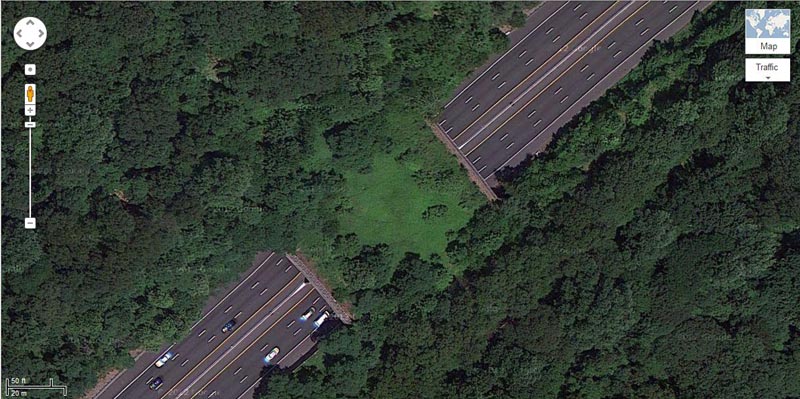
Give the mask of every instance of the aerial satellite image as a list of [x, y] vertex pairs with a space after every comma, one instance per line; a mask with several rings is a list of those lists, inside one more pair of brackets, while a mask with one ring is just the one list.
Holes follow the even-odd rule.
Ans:
[[2, 85], [0, 147], [0, 394], [3, 398], [148, 399], [452, 399], [640, 398], [800, 399], [800, 89], [797, 77], [800, 3], [789, 1], [3, 1], [0, 5]]

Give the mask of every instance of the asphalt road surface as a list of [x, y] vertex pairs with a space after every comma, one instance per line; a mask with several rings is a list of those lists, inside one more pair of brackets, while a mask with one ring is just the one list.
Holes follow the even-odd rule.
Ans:
[[510, 37], [514, 44], [510, 49], [474, 73], [473, 77], [459, 87], [439, 118], [438, 125], [471, 164], [477, 174], [491, 185], [496, 183], [495, 174], [504, 167], [517, 165], [529, 155], [543, 151], [555, 132], [632, 69], [654, 40], [667, 39], [690, 21], [694, 11], [705, 7], [709, 2], [654, 1], [650, 2], [546, 2], [532, 13], [523, 29]]
[[[142, 356], [133, 368], [126, 371], [97, 397], [104, 399], [189, 398], [249, 398], [265, 367], [287, 367], [315, 346], [311, 336], [315, 319], [329, 307], [314, 288], [304, 281], [304, 277], [286, 258], [274, 253], [261, 254], [242, 280], [218, 300], [211, 302], [204, 311], [204, 315], [192, 328], [188, 337], [179, 343], [165, 347], [161, 352]], [[154, 367], [155, 361], [168, 350], [176, 355], [161, 368]], [[151, 390], [147, 384], [158, 377], [163, 378], [163, 385], [157, 390]], [[234, 318], [237, 323], [231, 332], [222, 333], [222, 325]], [[263, 359], [276, 346], [280, 352], [268, 364]], [[300, 321], [300, 316], [313, 306], [315, 311], [309, 320]]]

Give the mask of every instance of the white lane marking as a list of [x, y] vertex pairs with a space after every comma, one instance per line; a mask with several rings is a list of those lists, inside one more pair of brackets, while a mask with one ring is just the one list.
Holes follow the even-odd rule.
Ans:
[[453, 130], [453, 126], [452, 126], [446, 130], [445, 133], [447, 134], [451, 131]]
[[301, 332], [302, 330], [302, 328], [298, 328], [298, 330], [296, 330], [293, 334], [293, 336], [295, 336]]
[[213, 341], [216, 337], [216, 335], [212, 335], [207, 341], [207, 343], [209, 343]]
[[480, 169], [478, 171], [479, 174], [484, 170], [487, 168], [488, 164], [486, 165], [485, 165]]
[[[461, 150], [504, 114], [511, 108], [511, 106], [528, 94], [548, 77], [582, 48], [586, 48], [586, 44], [601, 32], [619, 16], [623, 14], [631, 5], [636, 4], [635, 2], [627, 2], [622, 8], [618, 10], [607, 20], [599, 27], [595, 30], [568, 54], [564, 57], [533, 83], [512, 101], [512, 105], [506, 106], [487, 122], [462, 144], [458, 145], [453, 141], [459, 150]], [[637, 10], [643, 9], [646, 5], [641, 7]], [[548, 87], [555, 83], [551, 83]], [[618, 21], [617, 26], [620, 26]]]
[[257, 287], [260, 283], [260, 281], [258, 281], [252, 285], [250, 289], [252, 290]]
[[559, 87], [554, 93], [555, 94], [559, 94], [563, 89], [563, 87]]
[[[294, 290], [291, 294], [278, 304], [264, 317], [233, 344], [223, 353], [219, 355], [215, 361], [211, 364], [181, 391], [175, 397], [183, 397], [198, 381], [202, 379], [234, 349], [256, 331], [280, 309], [296, 295], [304, 289], [309, 284], [304, 282], [299, 287]], [[281, 320], [280, 318], [276, 322], [271, 325], [274, 325]], [[310, 292], [306, 294], [306, 296], [310, 295]], [[284, 313], [281, 318], [285, 317]]]
[[563, 104], [569, 97], [570, 96], [565, 96], [560, 102], [560, 104]]
[[587, 81], [591, 79], [591, 78], [595, 76], [595, 73], [591, 73], [586, 79]]
[[239, 367], [234, 373], [233, 375], [235, 376], [236, 374], [237, 376], [240, 371], [241, 373], [242, 367]]
[[493, 81], [497, 79], [499, 77], [500, 73], [496, 73], [491, 79], [491, 81]]
[[622, 52], [623, 51], [619, 50], [611, 57], [614, 58], [615, 58], [621, 54]]
[[290, 328], [291, 326], [295, 324], [295, 320], [292, 320], [286, 327], [286, 328]]
[[550, 27], [545, 33], [546, 35], [550, 35], [548, 34], [551, 33], [554, 29], [554, 27]]
[[262, 353], [269, 345], [269, 343], [266, 343], [260, 350]]
[[590, 65], [586, 64], [580, 69], [580, 73], [581, 72], [585, 71], [588, 67]]
[[527, 52], [527, 50], [523, 50], [518, 56], [518, 58], [520, 58], [526, 54]]
[[612, 41], [607, 47], [609, 49], [611, 49], [616, 43], [616, 41]]
[[[150, 365], [138, 375], [129, 383], [115, 396], [114, 395], [114, 399], [116, 399], [126, 391], [132, 384], [138, 380], [149, 370], [153, 367], [154, 367], [154, 363], [150, 363]], [[173, 348], [175, 344], [169, 346], [166, 350], [167, 351], [168, 351]]]
[[475, 106], [470, 110], [474, 112], [480, 105], [479, 103], [475, 105]]
[[439, 123], [440, 126], [447, 122], [447, 119], [445, 119], [443, 120]]
[[541, 134], [549, 128], [560, 119], [563, 115], [567, 113], [584, 98], [595, 88], [615, 72], [619, 68], [623, 65], [632, 57], [644, 48], [650, 45], [650, 43], [654, 38], [667, 29], [700, 2], [696, 0], [691, 6], [686, 9], [679, 15], [663, 28], [659, 31], [622, 61], [613, 69], [602, 78], [568, 108], [558, 116], [536, 136], [530, 140], [489, 175], [485, 178], [488, 178], [504, 167], [515, 157], [525, 150], [525, 148], [538, 138]]
[[280, 359], [281, 360], [276, 361], [276, 365], [278, 365], [299, 347], [307, 340], [310, 339], [311, 335], [310, 333], [309, 335], [296, 345], [284, 356]]
[[534, 59], [532, 58], [528, 60], [525, 64], [525, 66], [527, 66], [531, 63], [532, 63]]
[[239, 382], [241, 385], [248, 377], [248, 375], [245, 375], [244, 378], [242, 378]]
[[506, 83], [508, 82], [504, 81], [497, 87], [499, 89], [506, 85]]
[[279, 260], [276, 264], [276, 266], [279, 266], [282, 262], [284, 260], [283, 258]]
[[669, 11], [669, 13], [672, 13], [678, 6], [676, 5], [672, 7]]
[[198, 337], [200, 337], [205, 334], [207, 330], [205, 329], [203, 329], [198, 335]]
[[473, 96], [471, 96], [465, 100], [465, 104], [468, 104], [473, 98]]
[[579, 20], [581, 20], [585, 18], [588, 14], [588, 12], [584, 12], [579, 18]]
[[[241, 399], [247, 395], [262, 379], [262, 377], [260, 377], [254, 381], [254, 383], [249, 386], [243, 393], [239, 395], [236, 399]], [[276, 362], [276, 365], [280, 364], [281, 361], [287, 357], [299, 347], [307, 340], [310, 339], [310, 334], [305, 338], [287, 353], [286, 355]]]
[[577, 11], [581, 6], [582, 4], [579, 3], [579, 4], [574, 7], [573, 10], [573, 11]]
[[322, 297], [317, 297], [312, 303], [312, 305], [316, 304], [320, 299]]
[[263, 379], [260, 377], [249, 387], [240, 395], [235, 399], [241, 399], [251, 391], [251, 390]]
[[551, 41], [554, 43], [558, 40], [559, 40], [561, 36], [559, 35], [558, 35]]
[[231, 305], [227, 307], [223, 313], [226, 314], [232, 309], [232, 305]]
[[529, 118], [534, 115], [536, 112], [535, 108], [534, 110], [527, 115], [527, 119], [531, 119]]
[[288, 273], [287, 272], [292, 269], [292, 265], [289, 265], [284, 271], [284, 273]]
[[181, 367], [185, 366], [185, 365], [189, 360], [190, 359], [185, 359], [180, 365]]
[[514, 142], [512, 142], [504, 148], [506, 149], [506, 150], [510, 148], [510, 147], [514, 145]]
[[242, 313], [242, 311], [238, 312], [234, 317], [234, 319], [239, 318], [239, 317]]
[[508, 138], [509, 133], [505, 133], [500, 139], [500, 141], [503, 141], [507, 136]]
[[[275, 253], [273, 251], [259, 266], [237, 285], [211, 309], [199, 320], [193, 324], [189, 329], [192, 330], [209, 315], [216, 310], [216, 308], [220, 305], [242, 285], [260, 269]], [[278, 264], [283, 260], [281, 259]]]
[[556, 10], [532, 30], [528, 33], [519, 41], [496, 60], [490, 66], [450, 100], [443, 108], [445, 109], [449, 106], [465, 92], [469, 89], [498, 63], [503, 60], [504, 57], [513, 51], [544, 24], [552, 18], [570, 2], [565, 2]]
[[480, 161], [482, 157], [480, 156], [479, 156], [474, 160], [471, 162], [474, 164]]
[[643, 30], [640, 34], [640, 36], [642, 36], [647, 33], [650, 29], [651, 28], [647, 28]]
[[259, 294], [259, 296], [263, 296], [263, 294], [267, 292], [269, 288], [267, 287], [263, 289]]
[[542, 119], [540, 119], [532, 126], [534, 127], [538, 126], [542, 121]]
[[644, 18], [642, 18], [636, 22], [635, 25], [635, 26], [639, 26], [644, 20]]

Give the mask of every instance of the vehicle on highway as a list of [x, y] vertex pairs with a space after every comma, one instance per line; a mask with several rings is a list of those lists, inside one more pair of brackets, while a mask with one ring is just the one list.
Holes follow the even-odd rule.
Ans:
[[323, 314], [314, 321], [314, 327], [315, 329], [320, 327], [327, 319], [330, 315], [331, 314], [327, 311], [326, 310]]
[[269, 363], [274, 357], [278, 355], [280, 351], [279, 349], [280, 348], [276, 346], [264, 357], [264, 361], [265, 363]]
[[223, 326], [221, 331], [224, 333], [231, 331], [236, 324], [236, 320], [235, 319], [231, 319], [226, 323]]
[[159, 368], [165, 365], [168, 361], [174, 357], [174, 353], [170, 351], [168, 351], [160, 358], [155, 362], [155, 367]]
[[312, 315], [315, 311], [315, 309], [314, 307], [310, 307], [306, 312], [301, 315], [300, 320], [301, 321], [307, 321]]
[[156, 377], [155, 379], [150, 382], [149, 387], [152, 390], [158, 390], [163, 384], [163, 379], [160, 377]]

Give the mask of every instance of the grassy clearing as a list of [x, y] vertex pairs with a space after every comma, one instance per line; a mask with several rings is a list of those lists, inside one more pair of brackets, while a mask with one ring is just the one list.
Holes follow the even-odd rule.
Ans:
[[[427, 257], [434, 253], [443, 256], [448, 240], [447, 232], [462, 227], [469, 219], [473, 210], [463, 208], [459, 205], [460, 199], [457, 193], [425, 190], [419, 187], [412, 176], [414, 170], [396, 160], [390, 155], [381, 155], [376, 157], [372, 171], [366, 175], [353, 172], [345, 172], [347, 196], [350, 200], [350, 212], [342, 215], [340, 219], [343, 230], [355, 232], [365, 244], [388, 243], [398, 256], [406, 252], [415, 252]], [[430, 207], [443, 205], [447, 208], [440, 216], [424, 219], [423, 215]]]

